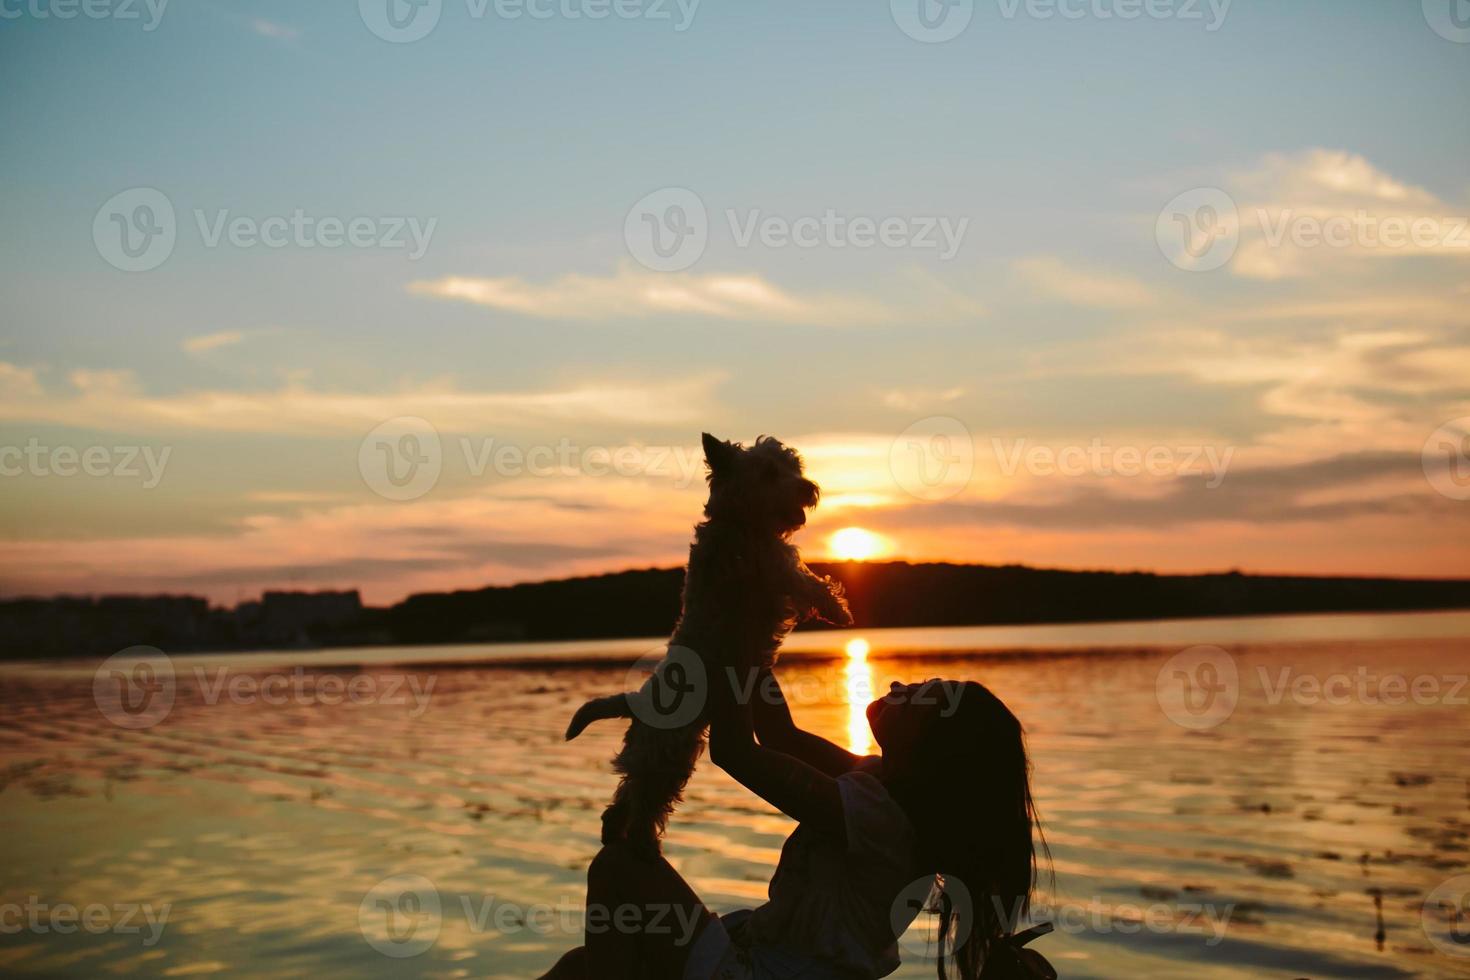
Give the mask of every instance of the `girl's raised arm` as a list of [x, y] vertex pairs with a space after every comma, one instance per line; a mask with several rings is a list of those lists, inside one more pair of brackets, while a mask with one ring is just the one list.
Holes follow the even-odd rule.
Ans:
[[761, 744], [795, 757], [821, 772], [834, 777], [856, 769], [864, 758], [850, 753], [828, 740], [798, 727], [795, 723], [774, 672], [762, 669], [752, 692], [752, 710], [755, 733]]
[[835, 778], [797, 757], [757, 743], [754, 736], [751, 705], [737, 696], [723, 672], [712, 671], [710, 677], [709, 715], [710, 719], [709, 747], [711, 760], [733, 778], [778, 809], [802, 823], [845, 839], [846, 834], [841, 797]]

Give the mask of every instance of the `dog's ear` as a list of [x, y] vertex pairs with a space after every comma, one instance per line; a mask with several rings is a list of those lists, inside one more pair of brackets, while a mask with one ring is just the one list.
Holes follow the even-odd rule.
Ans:
[[730, 443], [718, 439], [705, 431], [701, 436], [706, 462], [712, 476], [720, 475], [727, 470], [733, 458], [734, 450]]

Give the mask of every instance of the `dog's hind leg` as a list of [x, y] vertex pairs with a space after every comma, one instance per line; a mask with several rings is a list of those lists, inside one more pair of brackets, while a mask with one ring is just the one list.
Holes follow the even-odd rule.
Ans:
[[632, 718], [628, 693], [592, 699], [582, 705], [575, 713], [565, 733], [565, 740], [569, 741], [575, 739], [587, 726], [596, 721], [618, 718]]

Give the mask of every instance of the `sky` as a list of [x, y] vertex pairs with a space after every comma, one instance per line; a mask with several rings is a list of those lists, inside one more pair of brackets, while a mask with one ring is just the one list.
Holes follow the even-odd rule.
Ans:
[[753, 0], [321, 0], [0, 0], [0, 501], [0, 594], [191, 592], [227, 604], [269, 588], [359, 588], [374, 603], [414, 593], [682, 562], [703, 498], [699, 432], [747, 441], [772, 434], [801, 450], [825, 497], [797, 541], [808, 558], [879, 557], [1132, 570], [1470, 576], [1470, 14], [1462, 0], [1199, 0], [907, 0], [786, 4]]

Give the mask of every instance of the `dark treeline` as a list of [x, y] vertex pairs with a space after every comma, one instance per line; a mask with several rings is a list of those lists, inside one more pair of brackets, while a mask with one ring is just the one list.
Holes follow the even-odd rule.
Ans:
[[[232, 609], [210, 609], [203, 599], [184, 597], [129, 597], [26, 599], [0, 602], [0, 654], [12, 657], [105, 655], [127, 646], [145, 643], [168, 651], [390, 644], [428, 644], [663, 636], [670, 631], [678, 614], [682, 569], [650, 569], [509, 586], [416, 595], [386, 609], [361, 606], [355, 593], [274, 593]], [[1046, 570], [1027, 567], [890, 562], [817, 564], [813, 567], [844, 582], [859, 627], [1027, 624], [1310, 613], [1470, 609], [1470, 581], [1262, 576], [1231, 573], [1196, 575]]]
[[[1321, 612], [1408, 611], [1470, 608], [1470, 581], [1262, 576], [1229, 573], [1198, 575], [1048, 570], [1013, 565], [848, 563], [813, 563], [812, 568], [844, 582], [858, 627], [887, 627], [1056, 623]], [[682, 569], [637, 571], [500, 588], [413, 596], [387, 611], [387, 624], [401, 642], [444, 642], [492, 637], [497, 630], [528, 640], [653, 636], [669, 633], [678, 614]]]

